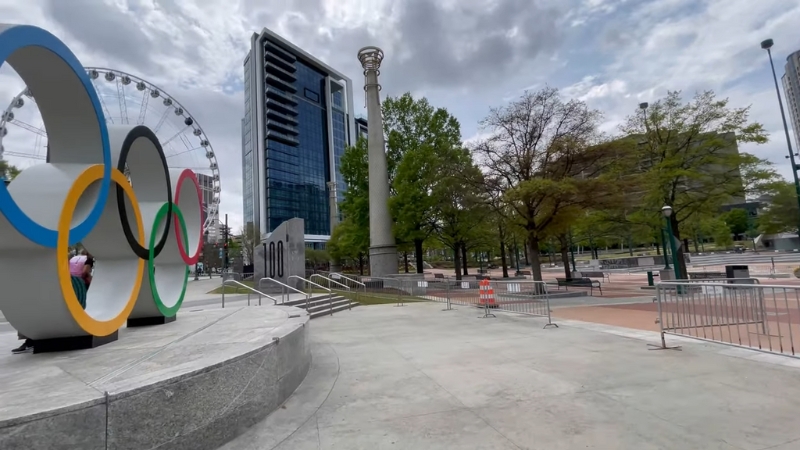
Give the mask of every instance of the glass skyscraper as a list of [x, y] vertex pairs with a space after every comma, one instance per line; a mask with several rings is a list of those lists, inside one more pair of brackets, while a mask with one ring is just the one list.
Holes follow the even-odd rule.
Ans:
[[344, 185], [339, 169], [340, 159], [347, 145], [356, 140], [351, 80], [269, 30], [265, 29], [251, 38], [251, 48], [244, 62], [244, 81], [245, 115], [242, 121], [243, 220], [246, 225], [251, 224], [265, 238], [284, 221], [297, 217], [305, 220], [305, 239], [308, 244], [320, 245], [328, 240], [337, 215], [336, 206], [332, 205], [331, 182], [335, 182], [338, 200], [342, 199]]
[[787, 108], [789, 112], [789, 117], [795, 136], [795, 153], [800, 147], [800, 49], [787, 57], [787, 62], [785, 66], [785, 73], [782, 78], [785, 96], [787, 100]]

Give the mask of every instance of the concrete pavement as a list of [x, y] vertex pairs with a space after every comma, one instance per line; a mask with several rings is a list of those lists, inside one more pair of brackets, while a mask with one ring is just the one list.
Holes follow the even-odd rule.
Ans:
[[222, 450], [385, 449], [632, 449], [790, 450], [800, 448], [800, 432], [795, 425], [800, 409], [800, 360], [671, 337], [669, 342], [683, 344], [683, 351], [648, 351], [646, 343], [656, 343], [658, 334], [579, 322], [562, 321], [559, 328], [542, 329], [543, 319], [499, 313], [497, 319], [478, 319], [479, 311], [466, 307], [444, 312], [441, 304], [417, 303], [401, 307], [386, 305], [359, 308], [311, 323], [314, 359], [308, 378], [284, 406]]

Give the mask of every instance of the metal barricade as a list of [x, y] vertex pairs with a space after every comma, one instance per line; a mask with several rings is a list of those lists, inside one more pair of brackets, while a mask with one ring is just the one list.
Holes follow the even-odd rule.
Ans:
[[485, 311], [483, 317], [492, 317], [491, 311], [502, 311], [536, 316], [547, 317], [546, 327], [553, 326], [558, 327], [552, 321], [550, 305], [550, 298], [546, 283], [541, 281], [521, 280], [504, 281], [488, 280], [460, 280], [445, 278], [446, 279], [406, 280], [402, 289], [409, 295], [430, 301], [445, 303], [445, 310], [451, 310], [453, 305], [481, 308]]
[[664, 338], [665, 334], [677, 335], [798, 357], [795, 336], [800, 337], [800, 286], [763, 285], [756, 282], [749, 284], [735, 282], [743, 279], [734, 279], [727, 283], [720, 280], [679, 280], [656, 284], [656, 300], [658, 304], [658, 318], [662, 339], [661, 348], [667, 348]]

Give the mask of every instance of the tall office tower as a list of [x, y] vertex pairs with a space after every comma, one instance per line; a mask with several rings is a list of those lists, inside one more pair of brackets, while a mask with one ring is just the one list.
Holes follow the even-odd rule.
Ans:
[[[203, 204], [203, 216], [205, 219], [207, 212], [207, 205], [212, 203], [214, 198], [214, 190], [213, 177], [202, 173], [196, 173], [197, 179], [200, 186]], [[218, 218], [215, 218], [213, 222], [211, 222], [207, 230], [208, 242], [218, 242], [221, 238], [221, 232]]]
[[341, 201], [345, 186], [339, 170], [340, 159], [348, 145], [356, 140], [352, 83], [350, 79], [268, 29], [251, 37], [251, 48], [244, 62], [244, 82], [245, 114], [242, 125], [244, 224], [252, 223], [263, 240], [284, 221], [296, 217], [303, 218], [305, 223], [305, 242], [319, 248], [329, 239], [334, 215], [330, 211], [329, 189], [335, 187], [337, 198]]
[[782, 78], [785, 96], [787, 100], [787, 108], [789, 111], [791, 125], [794, 131], [795, 139], [795, 143], [794, 152], [800, 151], [800, 51], [796, 51], [787, 57], [787, 62], [785, 68], [785, 73]]

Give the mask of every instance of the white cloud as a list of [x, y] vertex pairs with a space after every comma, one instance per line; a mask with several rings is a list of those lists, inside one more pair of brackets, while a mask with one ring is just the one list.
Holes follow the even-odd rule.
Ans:
[[[241, 196], [240, 121], [244, 105], [241, 91], [242, 65], [252, 33], [268, 26], [350, 76], [358, 87], [362, 74], [354, 53], [363, 45], [381, 45], [387, 53], [382, 79], [385, 94], [424, 93], [434, 105], [445, 107], [461, 120], [464, 137], [481, 137], [478, 122], [491, 108], [514, 98], [524, 86], [535, 88], [546, 84], [562, 88], [565, 95], [581, 99], [605, 112], [604, 131], [611, 131], [643, 101], [653, 101], [672, 89], [685, 90], [687, 97], [698, 89], [713, 89], [737, 106], [752, 104], [752, 119], [762, 122], [773, 133], [770, 144], [743, 148], [773, 160], [785, 175], [791, 175], [785, 160], [785, 144], [767, 60], [758, 43], [768, 37], [776, 39], [775, 54], [780, 74], [784, 55], [800, 49], [800, 3], [781, 0], [637, 0], [473, 0], [438, 2], [431, 0], [127, 0], [46, 0], [34, 1], [0, 0], [0, 14], [5, 22], [38, 24], [62, 38], [86, 65], [108, 66], [133, 73], [161, 86], [187, 106], [203, 126], [215, 148], [222, 174], [222, 211], [236, 227], [241, 223]], [[5, 67], [0, 72], [0, 108], [23, 88], [16, 75]], [[12, 135], [5, 141], [6, 151], [29, 151], [33, 144]], [[356, 92], [355, 104], [360, 108], [364, 99]]]

